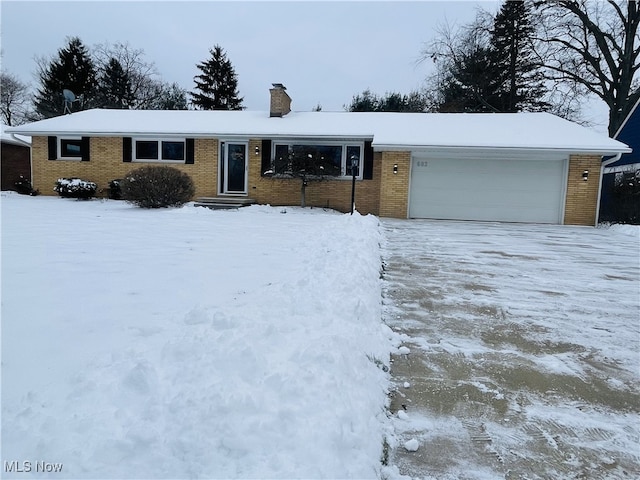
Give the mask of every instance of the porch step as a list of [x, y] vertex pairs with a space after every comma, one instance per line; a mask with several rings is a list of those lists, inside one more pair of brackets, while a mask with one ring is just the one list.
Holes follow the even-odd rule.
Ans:
[[198, 197], [194, 203], [194, 206], [200, 207], [204, 207], [212, 209], [236, 209], [256, 203], [256, 200], [245, 197]]

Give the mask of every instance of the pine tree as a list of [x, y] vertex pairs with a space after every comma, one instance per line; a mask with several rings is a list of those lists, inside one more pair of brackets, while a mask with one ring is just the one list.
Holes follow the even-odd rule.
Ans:
[[233, 67], [225, 52], [219, 45], [215, 45], [214, 48], [209, 50], [212, 58], [195, 66], [203, 73], [194, 77], [194, 81], [196, 85], [195, 91], [190, 94], [192, 98], [192, 104], [197, 108], [203, 110], [243, 110], [242, 102], [243, 98], [238, 97], [237, 82], [238, 84], [237, 76]]
[[36, 94], [34, 104], [37, 114], [44, 119], [64, 114], [64, 104], [63, 89], [68, 89], [78, 96], [82, 95], [84, 101], [73, 104], [72, 110], [86, 109], [94, 105], [94, 95], [96, 83], [96, 72], [94, 64], [86, 48], [78, 37], [72, 37], [65, 48], [59, 49], [57, 58], [52, 59], [47, 65], [44, 60], [39, 66], [38, 76], [41, 85]]
[[494, 53], [490, 48], [478, 46], [468, 52], [464, 52], [451, 64], [451, 84], [446, 86], [444, 98], [444, 105], [440, 105], [440, 111], [483, 112], [495, 112], [500, 111], [497, 105], [497, 93], [499, 85], [497, 81], [498, 74], [496, 66], [493, 61]]
[[418, 91], [411, 91], [408, 95], [395, 92], [388, 92], [383, 96], [379, 96], [366, 89], [362, 93], [353, 97], [350, 104], [343, 107], [348, 111], [355, 112], [423, 112], [427, 109], [428, 101], [427, 97], [422, 93]]
[[493, 17], [484, 12], [478, 15], [475, 21], [466, 27], [459, 33], [446, 30], [441, 33], [441, 38], [432, 43], [430, 49], [423, 51], [423, 58], [428, 57], [437, 62], [438, 73], [432, 79], [433, 95], [436, 99], [436, 110], [450, 112], [507, 112], [548, 110], [551, 106], [542, 100], [547, 95], [541, 69], [534, 60], [533, 45], [535, 29], [530, 20], [531, 5], [530, 0], [510, 0], [503, 2], [499, 12]]
[[494, 101], [496, 109], [502, 112], [515, 112], [523, 110], [539, 110], [545, 109], [550, 106], [540, 100], [546, 93], [541, 70], [535, 63], [532, 42], [534, 27], [530, 21], [531, 6], [528, 1], [505, 1], [494, 20], [494, 27], [491, 33], [491, 44], [493, 69], [498, 85]]
[[132, 91], [132, 85], [130, 77], [124, 70], [119, 61], [115, 58], [111, 58], [104, 71], [100, 76], [98, 81], [97, 96], [97, 101], [101, 108], [118, 109], [126, 109], [131, 108], [134, 98]]

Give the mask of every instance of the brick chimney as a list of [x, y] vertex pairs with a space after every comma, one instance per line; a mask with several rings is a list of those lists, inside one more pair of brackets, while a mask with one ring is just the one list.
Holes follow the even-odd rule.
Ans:
[[282, 117], [291, 111], [290, 107], [291, 103], [291, 99], [286, 92], [286, 87], [280, 83], [272, 83], [273, 88], [270, 89], [270, 117]]

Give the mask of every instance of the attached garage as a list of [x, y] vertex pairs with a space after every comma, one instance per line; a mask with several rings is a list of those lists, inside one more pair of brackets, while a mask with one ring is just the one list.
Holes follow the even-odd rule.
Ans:
[[500, 152], [483, 156], [429, 154], [413, 152], [411, 164], [409, 199], [409, 218], [495, 221], [563, 224], [568, 158], [558, 155], [542, 155], [515, 153], [508, 155]]

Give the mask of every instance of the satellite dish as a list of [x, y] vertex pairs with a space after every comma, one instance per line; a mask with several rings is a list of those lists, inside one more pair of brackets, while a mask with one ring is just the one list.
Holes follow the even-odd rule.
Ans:
[[71, 114], [71, 107], [74, 102], [81, 102], [83, 98], [81, 94], [78, 98], [70, 89], [63, 89], [64, 103], [64, 114], [68, 113]]
[[72, 91], [68, 89], [64, 89], [63, 92], [64, 97], [66, 102], [72, 103], [73, 102], [76, 100], [76, 96], [75, 95]]

